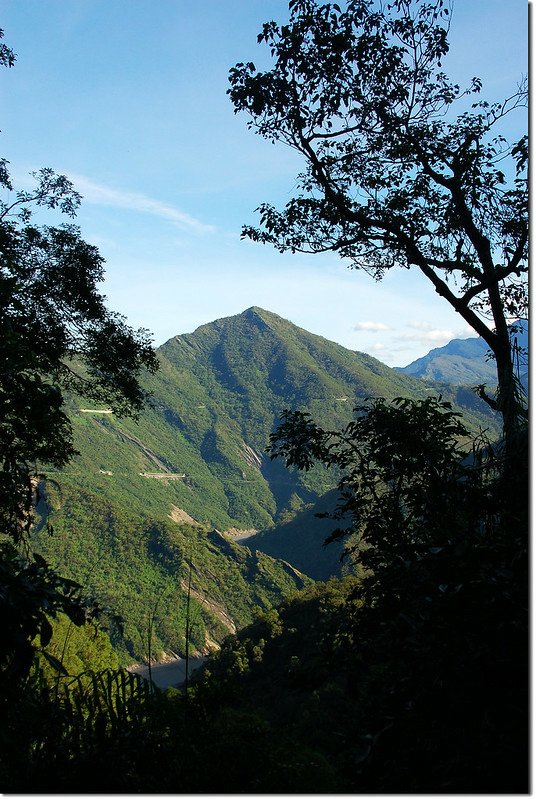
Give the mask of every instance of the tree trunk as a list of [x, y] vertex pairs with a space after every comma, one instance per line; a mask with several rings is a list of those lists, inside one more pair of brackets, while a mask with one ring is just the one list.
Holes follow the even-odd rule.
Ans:
[[489, 299], [495, 326], [495, 346], [493, 352], [496, 360], [497, 378], [498, 382], [497, 401], [498, 408], [503, 418], [504, 457], [509, 461], [511, 456], [515, 454], [515, 439], [520, 430], [523, 411], [521, 405], [514, 372], [511, 341], [498, 284], [494, 284], [488, 291]]
[[501, 341], [495, 353], [498, 383], [497, 401], [499, 410], [503, 418], [503, 431], [505, 454], [509, 455], [514, 439], [520, 428], [521, 410], [516, 383], [513, 370], [513, 363], [509, 336], [506, 342]]

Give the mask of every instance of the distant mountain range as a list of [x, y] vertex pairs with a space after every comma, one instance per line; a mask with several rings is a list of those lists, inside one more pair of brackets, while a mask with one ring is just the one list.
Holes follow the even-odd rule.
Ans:
[[[61, 472], [48, 471], [40, 523], [34, 533], [35, 545], [62, 573], [87, 585], [102, 601], [125, 619], [125, 634], [114, 639], [123, 661], [143, 658], [149, 652], [148, 630], [152, 630], [152, 652], [184, 652], [185, 592], [191, 575], [195, 613], [194, 643], [201, 651], [219, 642], [229, 632], [252, 620], [255, 606], [268, 607], [315, 578], [339, 572], [339, 550], [321, 547], [330, 525], [313, 517], [314, 507], [335, 484], [335, 476], [319, 466], [306, 473], [286, 469], [280, 461], [271, 461], [264, 450], [284, 408], [307, 410], [323, 426], [337, 429], [351, 420], [353, 407], [368, 397], [424, 397], [438, 392], [437, 386], [392, 369], [368, 355], [355, 352], [306, 331], [269, 312], [255, 306], [238, 315], [200, 326], [194, 333], [176, 336], [159, 348], [160, 371], [145, 381], [153, 399], [137, 421], [117, 418], [108, 410], [71, 397], [67, 399], [79, 455]], [[468, 426], [499, 430], [494, 414], [469, 389], [443, 385], [440, 392], [463, 412]], [[242, 544], [233, 539], [238, 531], [264, 531]], [[54, 536], [48, 536], [45, 520], [53, 524]]]
[[[396, 370], [429, 381], [442, 382], [459, 385], [475, 385], [484, 383], [489, 386], [496, 385], [497, 380], [494, 360], [488, 357], [489, 349], [483, 338], [454, 339], [445, 346], [433, 349], [425, 356], [416, 360], [407, 366]], [[519, 357], [519, 376], [522, 383], [528, 386], [528, 360], [529, 328], [527, 320], [518, 320], [511, 326], [512, 340], [516, 339], [518, 347], [522, 350]]]

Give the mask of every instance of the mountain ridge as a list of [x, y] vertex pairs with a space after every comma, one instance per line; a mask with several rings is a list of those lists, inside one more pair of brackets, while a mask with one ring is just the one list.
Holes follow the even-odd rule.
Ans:
[[[183, 634], [169, 622], [181, 607], [179, 628], [183, 626], [185, 570], [193, 563], [193, 590], [207, 601], [196, 603], [200, 626], [195, 644], [202, 649], [206, 639], [221, 641], [226, 632], [208, 608], [222, 606], [237, 628], [252, 619], [255, 606], [269, 607], [309, 579], [289, 570], [283, 560], [299, 566], [280, 554], [272, 559], [261, 551], [209, 533], [215, 530], [267, 530], [280, 522], [290, 522], [336, 485], [335, 476], [319, 465], [305, 473], [286, 468], [279, 460], [271, 461], [266, 452], [269, 438], [284, 408], [307, 411], [326, 429], [339, 429], [351, 420], [354, 406], [371, 396], [422, 398], [436, 392], [436, 387], [397, 372], [368, 355], [351, 351], [254, 305], [241, 314], [203, 325], [192, 333], [173, 337], [158, 349], [160, 371], [143, 382], [153, 398], [137, 419], [119, 419], [72, 396], [67, 398], [78, 454], [62, 472], [50, 470], [45, 488], [49, 508], [35, 534], [37, 547], [62, 573], [89, 586], [110, 607], [128, 617], [128, 657], [142, 657], [145, 648], [138, 639], [150, 609], [163, 596], [154, 620], [155, 650], [181, 651], [184, 646]], [[472, 426], [495, 424], [491, 412], [470, 393], [461, 397]], [[53, 539], [47, 538], [45, 519], [57, 530]], [[447, 398], [457, 400], [457, 390], [446, 387]]]
[[[495, 387], [497, 381], [495, 362], [489, 355], [489, 347], [480, 336], [464, 339], [454, 339], [443, 346], [432, 349], [424, 356], [403, 367], [394, 367], [397, 371], [429, 381], [445, 382], [460, 385], [474, 385], [482, 383]], [[519, 319], [510, 325], [512, 342], [516, 338], [517, 345], [521, 350], [519, 376], [522, 383], [528, 386], [528, 363], [526, 357], [529, 341], [528, 333], [529, 325], [528, 320]]]

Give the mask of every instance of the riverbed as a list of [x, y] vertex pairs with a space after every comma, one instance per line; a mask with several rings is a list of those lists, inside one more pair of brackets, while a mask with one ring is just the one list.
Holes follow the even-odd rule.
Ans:
[[[162, 663], [156, 663], [151, 666], [151, 675], [153, 683], [159, 688], [163, 690], [169, 687], [177, 687], [183, 684], [186, 678], [186, 660], [182, 658], [178, 658]], [[188, 672], [190, 677], [206, 660], [205, 656], [189, 657], [189, 665]], [[149, 670], [148, 666], [142, 665], [137, 665], [128, 667], [128, 671], [138, 674], [144, 679], [149, 680]]]

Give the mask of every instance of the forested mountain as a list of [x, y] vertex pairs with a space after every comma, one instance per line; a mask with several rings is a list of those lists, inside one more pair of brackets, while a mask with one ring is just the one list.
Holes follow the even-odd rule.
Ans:
[[[291, 517], [305, 504], [332, 487], [334, 479], [317, 468], [304, 475], [297, 471], [290, 473], [265, 453], [270, 434], [284, 408], [307, 410], [326, 427], [337, 427], [351, 418], [354, 404], [368, 397], [423, 397], [435, 391], [433, 387], [398, 373], [368, 355], [354, 352], [301, 329], [271, 313], [254, 307], [237, 316], [221, 319], [201, 327], [191, 334], [174, 337], [159, 349], [160, 371], [146, 383], [153, 396], [151, 404], [136, 421], [119, 421], [110, 414], [85, 412], [73, 403], [74, 421], [80, 455], [67, 473], [87, 477], [105, 494], [127, 496], [130, 509], [170, 514], [171, 503], [198, 521], [224, 530], [231, 526], [260, 528]], [[450, 388], [447, 398], [461, 405], [471, 426], [494, 424], [486, 406], [470, 395]]]
[[289, 521], [277, 523], [275, 527], [262, 530], [244, 540], [244, 544], [253, 551], [259, 550], [275, 558], [281, 558], [290, 562], [300, 570], [316, 580], [324, 580], [353, 571], [351, 559], [344, 552], [344, 545], [336, 540], [325, 546], [326, 539], [337, 526], [336, 522], [328, 518], [320, 518], [318, 514], [331, 513], [337, 504], [338, 492], [334, 489], [329, 491]]
[[[407, 270], [398, 298], [404, 314], [416, 271], [488, 346], [496, 362], [497, 386], [480, 384], [477, 371], [440, 373], [437, 383], [390, 369], [370, 356], [349, 351], [257, 307], [172, 338], [155, 353], [146, 330], [132, 330], [100, 293], [105, 260], [73, 224], [39, 226], [55, 209], [73, 218], [82, 198], [68, 178], [45, 168], [34, 174], [34, 190], [17, 189], [0, 159], [0, 350], [0, 791], [11, 793], [489, 794], [527, 793], [529, 789], [529, 430], [521, 360], [512, 349], [506, 320], [526, 316], [528, 301], [528, 135], [502, 122], [528, 102], [524, 80], [501, 103], [480, 99], [481, 79], [459, 86], [444, 71], [452, 3], [445, 0], [329, 3], [292, 1], [286, 24], [265, 23], [257, 41], [268, 46], [274, 64], [260, 73], [249, 59], [230, 69], [230, 101], [261, 137], [290, 146], [303, 162], [287, 204], [280, 210], [260, 200], [260, 227], [243, 226], [242, 236], [284, 252], [341, 255], [347, 265], [381, 279], [392, 270]], [[186, 679], [161, 691], [151, 676], [155, 660], [184, 654]], [[109, 219], [114, 226], [122, 206], [187, 222], [187, 215], [163, 207], [151, 190], [141, 203], [111, 199]], [[210, 654], [192, 678], [187, 669], [196, 650]], [[123, 665], [147, 659], [149, 680]], [[0, 66], [13, 66], [15, 53], [0, 43]], [[184, 238], [183, 255], [195, 250]]]
[[[351, 420], [353, 406], [367, 397], [423, 397], [435, 392], [432, 386], [394, 371], [368, 355], [353, 352], [306, 331], [261, 308], [251, 308], [241, 314], [204, 325], [191, 334], [174, 337], [159, 349], [160, 370], [145, 383], [153, 398], [137, 421], [117, 418], [109, 409], [68, 398], [78, 454], [63, 471], [44, 470], [48, 479], [42, 484], [41, 521], [33, 535], [36, 547], [64, 574], [81, 582], [125, 621], [125, 639], [114, 638], [123, 662], [149, 656], [148, 630], [152, 629], [151, 653], [184, 652], [186, 589], [191, 563], [195, 624], [191, 635], [196, 646], [203, 651], [252, 619], [253, 607], [267, 608], [306, 583], [308, 577], [321, 579], [340, 572], [341, 546], [322, 547], [331, 527], [314, 516], [314, 503], [335, 485], [337, 475], [318, 465], [307, 472], [286, 469], [279, 460], [271, 461], [265, 450], [283, 408], [306, 410], [324, 426], [337, 428]], [[470, 426], [495, 424], [485, 405], [467, 393], [461, 397]], [[236, 529], [269, 531], [248, 541], [249, 549], [231, 540]], [[288, 561], [305, 575], [267, 555]], [[45, 521], [52, 525], [55, 533], [49, 537]]]
[[[495, 361], [487, 357], [490, 348], [481, 337], [465, 339], [454, 339], [444, 346], [432, 349], [428, 354], [397, 370], [406, 374], [428, 380], [463, 385], [474, 385], [482, 383], [492, 386], [498, 381]], [[511, 339], [517, 339], [517, 345], [521, 350], [519, 357], [519, 377], [524, 385], [528, 386], [528, 320], [517, 320], [511, 328]]]

